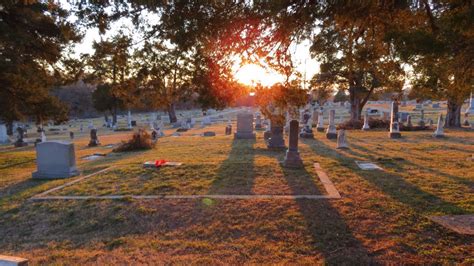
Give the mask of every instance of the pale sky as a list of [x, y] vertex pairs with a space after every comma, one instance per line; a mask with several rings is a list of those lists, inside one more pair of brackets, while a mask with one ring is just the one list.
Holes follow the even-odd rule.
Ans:
[[[128, 19], [120, 19], [120, 20], [112, 24], [110, 28], [105, 34], [101, 36], [98, 29], [96, 28], [87, 29], [81, 43], [77, 44], [74, 49], [76, 58], [81, 54], [94, 52], [92, 45], [94, 41], [100, 41], [101, 38], [106, 39], [116, 34], [120, 31], [128, 33], [133, 36], [133, 40], [140, 45], [139, 41], [142, 37], [136, 31], [132, 22]], [[251, 85], [255, 83], [260, 83], [266, 87], [275, 83], [284, 81], [284, 77], [282, 75], [271, 69], [265, 69], [256, 65], [250, 66], [240, 66], [240, 65], [237, 59], [233, 69], [236, 74], [235, 77], [241, 82], [248, 85]], [[309, 47], [310, 43], [307, 41], [300, 44], [291, 46], [291, 51], [296, 69], [297, 70], [306, 76], [306, 80], [309, 81], [313, 75], [319, 71], [319, 66], [318, 62], [310, 57]], [[66, 9], [70, 9], [70, 6], [67, 0], [60, 0], [60, 2]], [[78, 18], [71, 16], [69, 20], [72, 22]]]

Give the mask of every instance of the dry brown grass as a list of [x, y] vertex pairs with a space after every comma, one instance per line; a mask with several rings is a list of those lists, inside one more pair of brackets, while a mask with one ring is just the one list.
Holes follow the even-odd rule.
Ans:
[[[116, 193], [123, 191], [146, 194], [164, 191], [152, 186], [166, 183], [176, 193], [207, 192], [214, 188], [215, 193], [238, 192], [264, 193], [271, 192], [297, 193], [309, 188], [316, 193], [323, 193], [319, 183], [309, 178], [314, 176], [310, 163], [319, 162], [344, 197], [340, 200], [170, 200], [70, 201], [30, 202], [27, 198], [70, 180], [36, 181], [29, 179], [34, 167], [34, 154], [31, 149], [0, 154], [0, 218], [0, 250], [5, 254], [27, 257], [35, 264], [108, 264], [179, 263], [214, 264], [243, 263], [304, 263], [357, 264], [380, 263], [412, 264], [473, 263], [474, 241], [472, 237], [459, 235], [441, 227], [427, 219], [428, 215], [474, 213], [474, 163], [466, 159], [474, 153], [474, 132], [446, 130], [447, 139], [433, 139], [430, 132], [405, 132], [401, 140], [389, 140], [386, 132], [370, 132], [348, 131], [348, 139], [351, 149], [346, 151], [335, 150], [335, 142], [324, 138], [324, 134], [317, 132], [315, 140], [301, 141], [301, 152], [306, 168], [298, 175], [278, 165], [284, 153], [266, 151], [260, 132], [256, 142], [241, 142], [233, 145], [232, 136], [223, 136], [224, 124], [213, 128], [220, 136], [208, 138], [190, 136], [199, 130], [192, 130], [184, 137], [171, 137], [160, 139], [155, 150], [111, 155], [99, 160], [90, 162], [78, 159], [79, 167], [87, 173], [115, 164], [121, 172], [81, 182], [65, 191], [72, 193]], [[130, 135], [124, 133], [101, 137], [102, 147], [86, 148], [87, 138], [76, 140], [77, 158], [96, 152], [110, 152], [106, 145], [119, 142]], [[145, 172], [140, 165], [143, 161], [162, 157], [174, 161], [182, 161], [186, 167], [176, 172], [170, 169], [160, 172]], [[359, 171], [353, 160], [370, 160], [378, 163], [385, 171]], [[146, 184], [154, 188], [148, 191]]]

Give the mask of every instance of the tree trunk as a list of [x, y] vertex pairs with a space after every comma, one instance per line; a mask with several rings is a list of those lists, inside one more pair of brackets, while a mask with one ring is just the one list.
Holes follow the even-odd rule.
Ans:
[[170, 123], [174, 123], [177, 122], [177, 118], [176, 114], [175, 105], [174, 103], [171, 103], [168, 107], [167, 109], [170, 120]]
[[110, 121], [109, 120], [107, 113], [104, 113], [104, 117], [106, 124]]
[[112, 123], [113, 125], [117, 125], [117, 107], [115, 106], [112, 111]]
[[462, 103], [460, 104], [456, 102], [452, 101], [448, 99], [447, 114], [446, 116], [445, 127], [461, 127], [461, 109]]
[[354, 121], [358, 121], [361, 120], [361, 111], [362, 109], [360, 100], [357, 96], [359, 95], [356, 95], [356, 87], [352, 86], [354, 87], [349, 88], [349, 92], [350, 108], [350, 120], [354, 122]]

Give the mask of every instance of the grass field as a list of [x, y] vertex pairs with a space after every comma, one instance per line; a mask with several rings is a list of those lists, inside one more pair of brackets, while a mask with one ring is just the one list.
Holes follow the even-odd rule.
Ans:
[[[388, 264], [474, 263], [474, 238], [449, 231], [425, 218], [430, 215], [474, 214], [474, 160], [474, 131], [446, 130], [447, 139], [433, 139], [430, 132], [403, 132], [402, 140], [389, 140], [386, 132], [348, 131], [349, 150], [335, 150], [336, 141], [327, 140], [322, 133], [316, 133], [316, 140], [300, 140], [300, 152], [305, 164], [305, 169], [287, 170], [278, 163], [284, 158], [284, 151], [267, 151], [260, 131], [256, 141], [242, 140], [234, 141], [232, 136], [224, 136], [224, 124], [203, 129], [194, 129], [179, 137], [167, 137], [159, 140], [155, 149], [148, 151], [116, 154], [108, 144], [117, 144], [131, 133], [116, 133], [99, 137], [103, 146], [87, 149], [87, 135], [75, 140], [76, 156], [79, 168], [85, 175], [113, 165], [116, 168], [55, 192], [51, 195], [131, 195], [252, 194], [326, 194], [311, 165], [318, 161], [343, 197], [338, 200], [283, 200], [279, 199], [229, 200], [202, 199], [190, 200], [73, 200], [32, 202], [30, 197], [75, 179], [45, 181], [31, 180], [31, 174], [35, 169], [35, 154], [32, 148], [9, 150], [4, 146], [0, 150], [0, 253], [28, 258], [34, 264], [94, 264], [185, 263], [214, 264], [243, 263], [273, 263]], [[157, 159], [183, 162], [182, 166], [157, 170], [143, 169], [141, 165], [144, 161]], [[354, 160], [370, 160], [382, 167], [384, 171], [362, 171], [357, 168]], [[95, 152], [108, 153], [107, 157], [92, 161], [80, 159]], [[213, 137], [195, 136], [206, 130], [215, 130], [219, 136]]]

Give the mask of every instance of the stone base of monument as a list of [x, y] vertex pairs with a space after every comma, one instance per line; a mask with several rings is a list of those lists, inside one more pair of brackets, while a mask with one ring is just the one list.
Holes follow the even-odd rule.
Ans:
[[256, 124], [255, 126], [255, 130], [262, 130], [265, 128], [260, 124]]
[[10, 256], [0, 255], [0, 265], [11, 266], [27, 266], [28, 264], [28, 259], [17, 257]]
[[14, 144], [15, 147], [23, 147], [28, 146], [28, 143], [27, 143], [23, 141], [16, 141]]
[[88, 145], [88, 147], [93, 147], [101, 145], [99, 144], [101, 143], [97, 140], [91, 140]]
[[58, 179], [67, 178], [75, 176], [77, 176], [81, 173], [74, 167], [69, 169], [69, 171], [58, 171], [54, 169], [39, 171], [33, 172], [31, 176], [35, 179]]
[[234, 139], [254, 139], [255, 141], [256, 137], [256, 134], [252, 132], [238, 132], [234, 133]]
[[468, 120], [465, 120], [463, 124], [465, 126], [470, 126], [470, 124]]
[[289, 168], [299, 168], [303, 167], [303, 162], [300, 157], [299, 152], [287, 150], [284, 161], [283, 162], [283, 166]]
[[325, 132], [325, 128], [323, 127], [320, 127], [316, 128], [318, 132]]
[[178, 127], [177, 132], [186, 132], [189, 130], [186, 128], [179, 128]]
[[307, 132], [303, 132], [298, 135], [302, 138], [313, 139], [314, 139], [314, 134], [312, 133]]
[[445, 135], [443, 134], [438, 134], [434, 133], [433, 136], [433, 137], [438, 138], [445, 138]]
[[390, 132], [389, 135], [390, 138], [393, 139], [397, 139], [401, 138], [401, 133], [399, 132]]
[[326, 138], [329, 139], [337, 139], [337, 133], [326, 133]]

